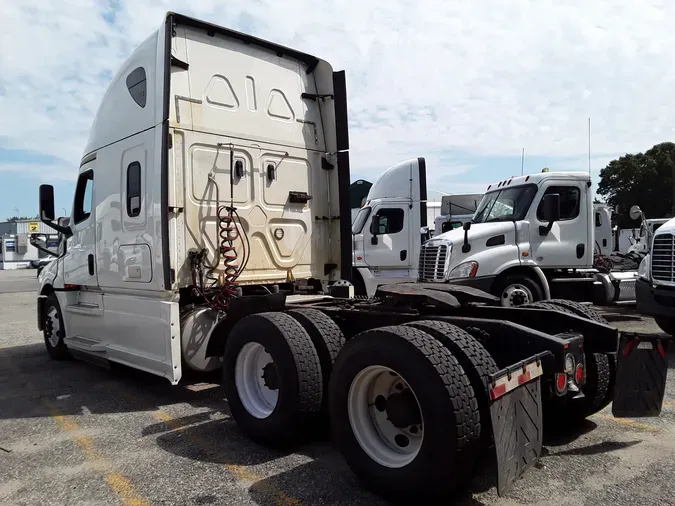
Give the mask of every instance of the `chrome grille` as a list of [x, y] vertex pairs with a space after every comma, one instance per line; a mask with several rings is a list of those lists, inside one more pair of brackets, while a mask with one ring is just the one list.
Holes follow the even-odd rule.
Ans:
[[652, 278], [658, 281], [675, 282], [673, 265], [675, 261], [675, 237], [671, 234], [665, 234], [655, 235], [651, 255], [651, 262]]
[[448, 251], [447, 245], [443, 244], [439, 245], [428, 244], [424, 244], [421, 248], [419, 260], [419, 272], [418, 276], [421, 281], [445, 281], [445, 267]]

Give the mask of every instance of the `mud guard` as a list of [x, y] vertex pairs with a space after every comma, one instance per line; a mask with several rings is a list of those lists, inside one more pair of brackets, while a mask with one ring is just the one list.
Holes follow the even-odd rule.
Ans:
[[543, 426], [541, 386], [539, 377], [543, 374], [542, 361], [551, 352], [543, 352], [498, 372], [490, 376], [490, 410], [498, 467], [498, 493], [500, 497], [510, 490], [514, 482], [539, 460], [542, 449]]
[[613, 417], [653, 417], [660, 416], [665, 390], [668, 362], [666, 354], [669, 343], [669, 339], [660, 335], [629, 333], [622, 333], [617, 360], [617, 368], [612, 410]]

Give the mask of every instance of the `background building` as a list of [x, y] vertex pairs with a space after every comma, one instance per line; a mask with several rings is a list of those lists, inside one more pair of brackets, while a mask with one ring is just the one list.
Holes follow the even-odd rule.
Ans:
[[24, 268], [29, 266], [31, 261], [46, 257], [47, 255], [30, 244], [30, 234], [48, 234], [47, 246], [49, 249], [56, 250], [58, 243], [58, 234], [54, 229], [37, 220], [13, 220], [11, 221], [0, 222], [0, 269], [11, 269]]

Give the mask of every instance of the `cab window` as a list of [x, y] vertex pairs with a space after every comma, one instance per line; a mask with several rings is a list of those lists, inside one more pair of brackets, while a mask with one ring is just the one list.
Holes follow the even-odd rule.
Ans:
[[[550, 186], [543, 195], [554, 194], [560, 194], [560, 221], [571, 220], [579, 216], [580, 208], [580, 199], [581, 193], [579, 188], [575, 186]], [[543, 196], [542, 199], [537, 210], [537, 217], [539, 221], [543, 221]]]

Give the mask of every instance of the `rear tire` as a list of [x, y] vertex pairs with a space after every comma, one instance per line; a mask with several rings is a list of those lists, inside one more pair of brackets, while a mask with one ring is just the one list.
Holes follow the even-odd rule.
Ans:
[[[460, 487], [468, 484], [479, 441], [479, 415], [475, 398], [467, 376], [456, 358], [438, 340], [415, 328], [400, 325], [362, 332], [346, 343], [336, 362], [330, 384], [330, 409], [333, 432], [337, 445], [348, 464], [365, 485], [384, 497], [397, 501], [424, 502], [448, 497]], [[388, 390], [388, 398], [378, 394], [374, 400], [369, 398], [377, 393], [374, 386], [400, 380], [402, 393], [412, 392], [410, 403], [401, 411], [400, 396], [393, 400], [397, 389]], [[402, 412], [407, 415], [414, 412], [419, 414], [421, 436], [404, 435], [405, 430], [412, 431], [413, 425], [408, 426], [409, 418], [400, 418]], [[400, 420], [398, 429], [390, 419]], [[372, 378], [371, 387], [367, 383], [366, 378]]]
[[225, 389], [231, 413], [241, 430], [252, 440], [264, 445], [277, 448], [287, 448], [298, 440], [304, 433], [306, 424], [321, 408], [323, 385], [319, 358], [308, 334], [298, 322], [287, 314], [274, 312], [250, 315], [239, 321], [231, 331], [225, 347], [223, 369]]
[[[611, 355], [599, 353], [585, 353], [586, 369], [586, 382], [581, 390], [586, 398], [568, 403], [553, 401], [547, 417], [553, 421], [560, 420], [577, 422], [603, 409], [611, 400], [613, 389], [614, 379], [611, 375], [610, 360]], [[579, 307], [581, 305], [572, 301], [562, 301], [558, 299], [554, 299], [530, 304], [525, 307], [553, 310], [576, 315], [589, 319], [589, 312], [582, 311]], [[600, 315], [596, 315], [603, 319]]]
[[539, 282], [531, 276], [524, 274], [511, 274], [500, 277], [497, 281], [493, 290], [493, 295], [499, 297], [500, 303], [503, 307], [514, 307], [539, 301], [544, 298], [543, 290]]
[[334, 363], [345, 342], [344, 335], [338, 326], [330, 317], [318, 310], [314, 309], [294, 309], [286, 312], [292, 317], [299, 322], [311, 339], [318, 356], [321, 367], [323, 383], [323, 392], [321, 412], [328, 415], [328, 387]]
[[498, 371], [497, 364], [489, 353], [479, 341], [462, 329], [446, 322], [430, 320], [426, 320], [405, 324], [427, 333], [442, 343], [456, 358], [468, 376], [477, 402], [480, 415], [480, 422], [481, 438], [487, 447], [492, 435], [491, 420], [489, 408], [490, 403], [489, 394], [489, 376]]
[[655, 321], [660, 329], [665, 333], [671, 336], [675, 337], [675, 319], [668, 318], [662, 317], [654, 317]]
[[48, 295], [43, 307], [43, 335], [47, 351], [49, 355], [52, 359], [62, 361], [72, 359], [71, 355], [64, 341], [65, 335], [65, 329], [62, 314], [56, 294], [52, 293]]
[[[597, 355], [604, 355], [607, 359], [607, 373], [605, 367], [604, 360], [595, 357], [597, 375], [598, 379], [599, 390], [602, 391], [605, 380], [601, 377], [606, 376], [608, 383], [605, 396], [599, 403], [592, 407], [592, 412], [588, 416], [603, 409], [612, 402], [613, 398], [616, 377], [617, 361], [616, 354], [594, 354]], [[568, 309], [577, 315], [609, 326], [609, 322], [597, 311], [593, 307], [573, 301], [561, 299], [553, 299], [546, 302], [554, 305]], [[585, 356], [588, 364], [588, 355]]]

